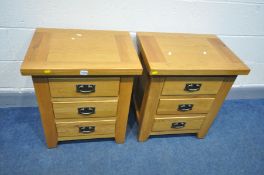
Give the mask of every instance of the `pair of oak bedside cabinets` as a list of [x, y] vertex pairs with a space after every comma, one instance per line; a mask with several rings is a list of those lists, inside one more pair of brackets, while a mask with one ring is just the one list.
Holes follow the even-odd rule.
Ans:
[[137, 37], [140, 51], [140, 58], [135, 50], [128, 32], [116, 31], [99, 31], [64, 29], [49, 29], [41, 28], [36, 30], [21, 68], [21, 74], [32, 76], [47, 144], [49, 148], [57, 147], [58, 141], [114, 137], [117, 143], [124, 143], [125, 139], [129, 108], [132, 95], [139, 127], [138, 140], [145, 141], [151, 135], [196, 133], [198, 138], [203, 138], [206, 134], [238, 74], [249, 74], [249, 68], [214, 35], [181, 34], [138, 32]]

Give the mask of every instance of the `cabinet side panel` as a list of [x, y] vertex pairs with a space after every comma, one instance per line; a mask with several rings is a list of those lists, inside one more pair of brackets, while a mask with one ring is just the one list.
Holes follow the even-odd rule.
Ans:
[[119, 99], [118, 102], [117, 116], [115, 132], [115, 137], [116, 143], [124, 143], [125, 141], [126, 131], [127, 123], [129, 112], [130, 103], [132, 90], [133, 84], [133, 77], [122, 77], [120, 81]]
[[211, 108], [211, 109], [207, 115], [207, 116], [200, 130], [197, 135], [198, 138], [204, 138], [206, 135], [217, 114], [221, 107], [226, 97], [234, 82], [236, 78], [236, 76], [232, 76], [230, 77], [226, 77], [221, 87], [216, 96], [216, 98]]
[[46, 78], [32, 77], [33, 81], [36, 95], [38, 103], [39, 109], [41, 115], [42, 125], [44, 130], [46, 141], [48, 148], [52, 148], [57, 146], [57, 141], [58, 143], [57, 136], [57, 130], [56, 130], [54, 114], [52, 105], [51, 100], [50, 88], [49, 87], [48, 79]]
[[142, 76], [136, 77], [135, 76], [133, 91], [133, 100], [136, 112], [137, 121], [140, 122], [142, 121], [140, 113], [143, 99], [145, 92], [146, 92], [149, 85], [149, 78], [146, 71], [144, 71]]
[[143, 141], [147, 140], [151, 132], [152, 127], [154, 120], [154, 115], [156, 114], [157, 106], [158, 108], [159, 98], [163, 87], [164, 79], [165, 78], [156, 77], [154, 78], [150, 78], [149, 82], [146, 86], [146, 88], [142, 102], [140, 113], [139, 131], [139, 135], [138, 139], [139, 141]]

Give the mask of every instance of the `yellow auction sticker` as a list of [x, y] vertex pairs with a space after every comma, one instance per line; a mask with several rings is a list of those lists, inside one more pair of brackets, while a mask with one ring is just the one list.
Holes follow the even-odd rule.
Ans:
[[51, 72], [51, 70], [44, 70], [44, 74], [50, 74]]
[[157, 75], [158, 73], [158, 71], [152, 71], [151, 75], [152, 74], [153, 75]]

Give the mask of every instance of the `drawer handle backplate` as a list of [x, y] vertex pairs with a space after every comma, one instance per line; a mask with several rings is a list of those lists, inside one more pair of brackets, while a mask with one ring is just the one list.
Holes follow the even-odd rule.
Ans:
[[174, 122], [176, 123], [172, 123], [171, 128], [176, 129], [184, 128], [186, 123], [184, 122]]
[[187, 83], [184, 90], [190, 92], [194, 92], [199, 91], [202, 85], [203, 84], [197, 83]]
[[79, 133], [88, 134], [94, 132], [95, 132], [95, 126], [85, 126], [83, 127], [79, 127]]
[[184, 112], [192, 110], [193, 106], [193, 104], [181, 104], [179, 105], [178, 106], [178, 111]]
[[78, 114], [84, 115], [88, 115], [95, 114], [95, 107], [80, 107], [82, 108], [78, 108]]
[[95, 92], [95, 89], [96, 85], [90, 84], [79, 84], [77, 85], [76, 86], [76, 91], [79, 93], [91, 93]]

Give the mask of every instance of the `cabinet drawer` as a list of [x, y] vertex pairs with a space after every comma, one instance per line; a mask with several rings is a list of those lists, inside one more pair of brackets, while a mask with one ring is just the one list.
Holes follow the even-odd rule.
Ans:
[[167, 78], [166, 78], [162, 92], [162, 95], [183, 95], [202, 94], [216, 94], [219, 90], [221, 86], [223, 81], [223, 77], [169, 77]]
[[214, 100], [214, 98], [174, 98], [172, 99], [160, 99], [157, 111], [157, 114], [179, 114], [198, 113], [205, 113], [209, 112], [210, 109]]
[[95, 117], [116, 116], [117, 106], [118, 102], [118, 98], [91, 98], [87, 99], [79, 98], [65, 98], [63, 99], [59, 99], [55, 101], [52, 101], [55, 118], [70, 118], [74, 119], [81, 118], [93, 118]]
[[49, 78], [49, 83], [51, 95], [53, 97], [80, 97], [99, 96], [118, 96], [119, 90], [119, 86], [120, 78], [111, 77], [109, 78]]
[[59, 140], [69, 140], [80, 139], [101, 138], [114, 137], [115, 133], [115, 118], [111, 119], [108, 119], [104, 118], [106, 119], [95, 120], [91, 120], [93, 119], [79, 121], [73, 120], [62, 120], [56, 121], [57, 130], [58, 134]]
[[157, 117], [155, 118], [153, 126], [152, 131], [156, 132], [161, 131], [174, 131], [176, 132], [180, 130], [199, 130], [204, 120], [205, 116], [197, 116], [189, 117], [179, 116], [181, 117], [177, 117], [159, 118]]

